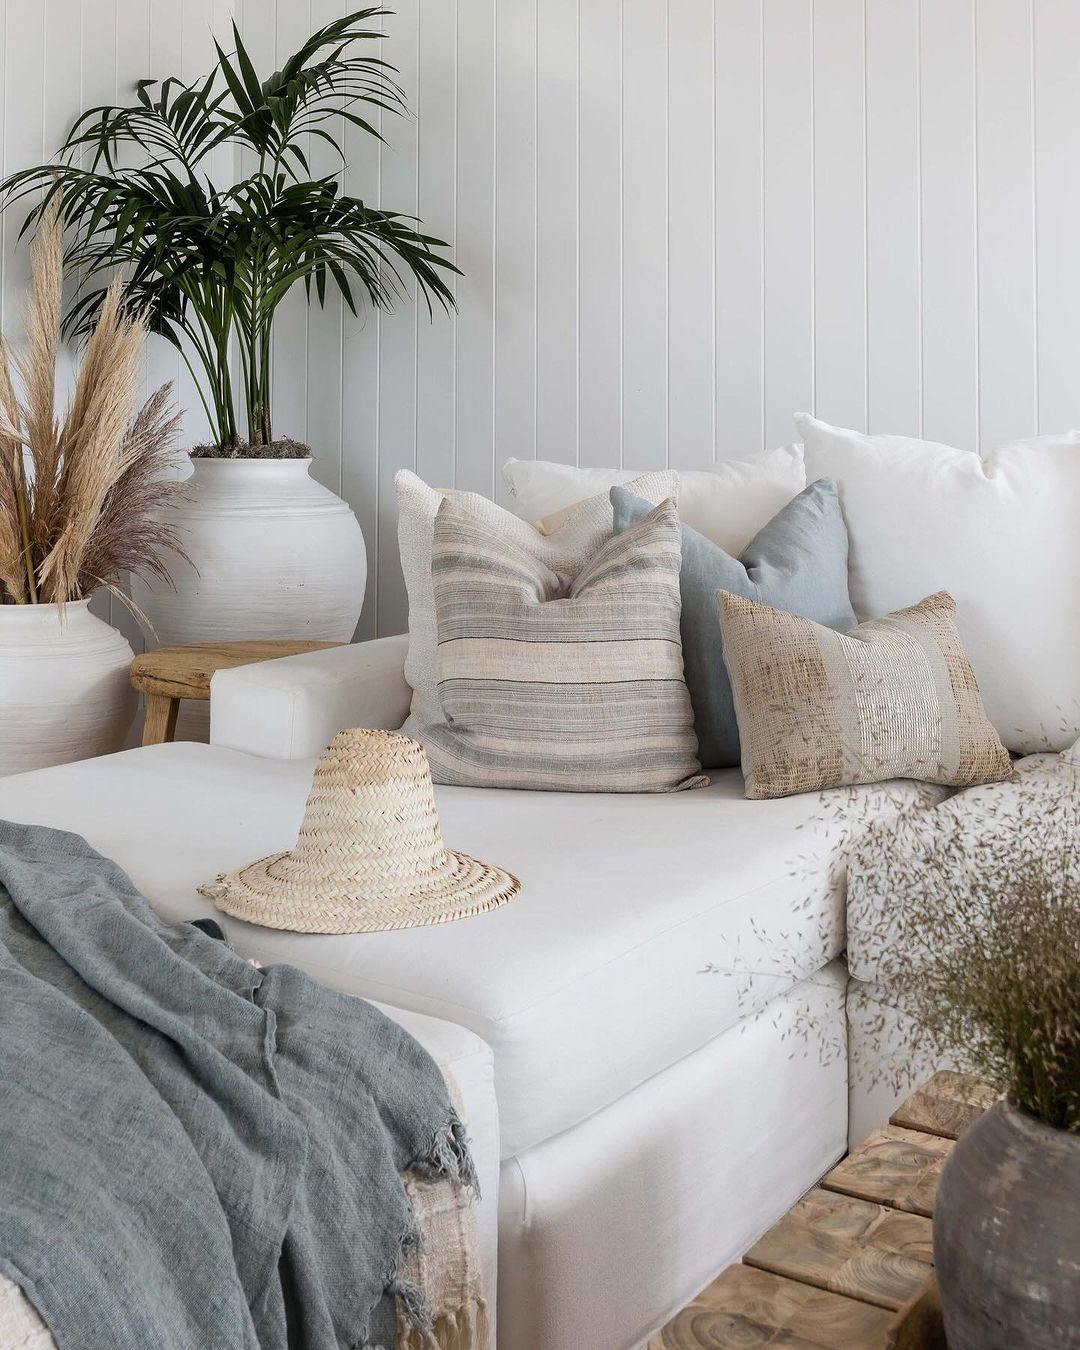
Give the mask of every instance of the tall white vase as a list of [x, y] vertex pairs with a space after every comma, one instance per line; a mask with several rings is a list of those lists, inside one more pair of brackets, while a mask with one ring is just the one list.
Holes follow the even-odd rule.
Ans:
[[136, 709], [137, 699], [127, 676], [133, 652], [121, 633], [89, 612], [88, 600], [67, 603], [62, 612], [56, 605], [0, 605], [0, 776], [104, 754], [122, 748]]
[[351, 639], [359, 618], [365, 594], [367, 563], [362, 529], [347, 504], [309, 475], [311, 459], [196, 459], [185, 496], [170, 511], [170, 520], [181, 528], [185, 548], [194, 566], [172, 558], [168, 565], [174, 586], [132, 579], [132, 597], [153, 625], [158, 644], [290, 638], [346, 642]]

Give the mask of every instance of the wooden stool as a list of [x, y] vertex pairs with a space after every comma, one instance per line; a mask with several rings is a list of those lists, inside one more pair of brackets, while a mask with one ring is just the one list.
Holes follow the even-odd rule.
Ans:
[[165, 647], [135, 657], [130, 668], [130, 679], [134, 688], [148, 696], [142, 742], [144, 746], [173, 741], [181, 698], [209, 701], [211, 678], [216, 671], [342, 645], [330, 642], [292, 640], [196, 644]]

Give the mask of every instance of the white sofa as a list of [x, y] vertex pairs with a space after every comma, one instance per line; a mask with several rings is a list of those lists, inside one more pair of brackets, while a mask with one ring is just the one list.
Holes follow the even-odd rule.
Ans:
[[[511, 906], [463, 922], [401, 932], [339, 937], [288, 934], [223, 919], [228, 935], [243, 954], [300, 965], [326, 983], [394, 1008], [459, 1079], [486, 1186], [480, 1214], [490, 1285], [494, 1285], [497, 1204], [499, 1346], [510, 1350], [631, 1350], [734, 1258], [846, 1149], [848, 1117], [842, 866], [848, 795], [747, 802], [734, 769], [700, 792], [653, 797], [436, 789], [444, 835], [451, 845], [506, 866], [524, 880], [523, 892]], [[395, 638], [219, 673], [212, 686], [212, 744], [160, 746], [0, 780], [0, 815], [75, 830], [126, 868], [161, 914], [176, 921], [215, 911], [194, 889], [215, 874], [292, 843], [301, 819], [315, 755], [343, 725], [397, 726], [407, 713], [403, 639]], [[887, 813], [928, 798], [908, 783], [858, 791], [857, 812]]]
[[[853, 822], [935, 805], [945, 794], [909, 783], [760, 802], [744, 800], [739, 770], [722, 771], [704, 791], [663, 796], [613, 796], [437, 788], [436, 799], [447, 844], [509, 868], [525, 883], [515, 902], [487, 915], [429, 928], [343, 937], [287, 934], [222, 920], [241, 953], [297, 964], [332, 986], [382, 1002], [398, 1012], [461, 1080], [486, 1192], [480, 1216], [492, 1289], [497, 1228], [498, 1337], [501, 1350], [632, 1350], [740, 1253], [869, 1128], [887, 1115], [896, 1090], [931, 1066], [897, 1062], [895, 1092], [849, 1076], [849, 1065], [883, 1048], [873, 1028], [892, 1015], [872, 983], [849, 985], [845, 964], [844, 850]], [[176, 920], [212, 912], [196, 884], [295, 842], [316, 756], [344, 726], [400, 727], [409, 709], [402, 637], [219, 672], [212, 683], [211, 744], [162, 746], [0, 781], [0, 815], [76, 830], [126, 868], [160, 912]], [[1080, 559], [1057, 519], [1080, 495], [1080, 439], [1006, 456], [990, 466], [938, 446], [914, 459], [905, 444], [854, 447], [820, 424], [806, 426], [808, 467], [840, 480], [860, 588], [888, 583], [910, 604], [908, 523], [924, 500], [944, 517], [919, 540], [924, 553], [948, 536], [937, 558], [919, 556], [928, 576], [961, 596], [981, 667], [997, 673], [1015, 610], [1056, 642], [1050, 673], [1070, 672], [1069, 705], [1039, 684], [1042, 651], [1017, 651], [1005, 693], [1024, 691], [1018, 710], [1001, 703], [1010, 749], [1039, 749], [1043, 736], [1011, 722], [1042, 719], [1048, 695], [1062, 705], [1056, 739], [1080, 730], [1080, 631], [1075, 602]], [[1055, 584], [1037, 586], [1006, 565], [1009, 514], [1032, 478], [1047, 488], [1028, 495], [1060, 547], [1043, 561]], [[890, 534], [894, 489], [913, 463], [904, 522]], [[993, 549], [1001, 572], [988, 587], [977, 546]], [[980, 521], [992, 517], [1002, 527], [980, 541]]]
[[[713, 773], [710, 788], [690, 794], [627, 796], [435, 789], [447, 841], [510, 868], [526, 881], [517, 903], [478, 922], [371, 938], [260, 937], [261, 945], [303, 963], [342, 988], [458, 1022], [477, 1032], [493, 1049], [502, 1141], [499, 1241], [499, 1312], [503, 1350], [634, 1347], [767, 1227], [841, 1154], [887, 1118], [895, 1103], [939, 1066], [889, 1049], [902, 1018], [862, 966], [850, 980], [846, 966], [845, 847], [872, 819], [936, 807], [949, 791], [908, 782], [765, 801], [746, 801], [738, 769]], [[220, 673], [213, 682], [211, 736], [216, 748], [303, 764], [305, 781], [314, 756], [342, 726], [400, 726], [410, 703], [402, 669], [407, 639], [397, 637]], [[1034, 754], [1021, 763], [1036, 772], [1052, 772], [1058, 756]]]

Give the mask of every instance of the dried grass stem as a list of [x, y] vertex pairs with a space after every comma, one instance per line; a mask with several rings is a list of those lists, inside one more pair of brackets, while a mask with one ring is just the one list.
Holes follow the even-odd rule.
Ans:
[[83, 598], [99, 586], [116, 589], [124, 572], [168, 578], [161, 555], [182, 550], [177, 531], [163, 519], [163, 509], [180, 486], [171, 473], [179, 419], [171, 410], [171, 385], [163, 386], [135, 413], [147, 328], [143, 315], [125, 312], [122, 284], [111, 285], [79, 367], [73, 396], [62, 422], [56, 418], [56, 364], [59, 353], [63, 279], [63, 229], [58, 195], [41, 219], [32, 249], [32, 280], [25, 318], [26, 350], [15, 360], [0, 340], [0, 599], [5, 603], [58, 603]]

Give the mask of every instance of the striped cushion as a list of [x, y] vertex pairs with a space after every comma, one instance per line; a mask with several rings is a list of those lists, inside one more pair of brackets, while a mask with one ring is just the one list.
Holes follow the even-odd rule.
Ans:
[[[409, 642], [404, 675], [413, 692], [410, 716], [402, 730], [420, 740], [426, 726], [444, 721], [436, 690], [436, 625], [431, 571], [434, 522], [441, 502], [447, 497], [560, 574], [573, 577], [595, 554], [612, 533], [612, 507], [606, 491], [576, 505], [559, 528], [548, 535], [540, 534], [533, 526], [479, 494], [454, 490], [446, 492], [431, 488], [411, 471], [401, 470], [394, 477], [399, 510], [398, 534], [401, 565], [409, 603]], [[678, 494], [678, 476], [674, 471], [660, 470], [639, 476], [629, 485], [636, 494], [654, 505]]]
[[576, 577], [560, 576], [526, 548], [451, 499], [440, 505], [433, 536], [432, 573], [438, 638], [437, 691], [446, 721], [423, 727], [422, 736], [436, 782], [569, 791], [640, 792], [663, 791], [700, 784], [691, 706], [684, 680], [680, 636], [680, 528], [675, 504], [665, 501], [635, 527], [608, 541]]
[[747, 797], [770, 798], [826, 788], [904, 778], [952, 786], [965, 786], [1008, 779], [1012, 773], [1010, 758], [986, 714], [972, 669], [960, 642], [952, 597], [942, 591], [911, 607], [862, 624], [844, 634], [726, 591], [718, 591], [724, 653], [735, 701]]

